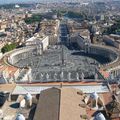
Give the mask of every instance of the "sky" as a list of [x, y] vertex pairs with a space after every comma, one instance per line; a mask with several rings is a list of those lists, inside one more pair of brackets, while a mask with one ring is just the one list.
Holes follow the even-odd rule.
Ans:
[[[44, 1], [51, 2], [58, 1], [56, 2], [60, 1], [58, 2], [63, 1], [67, 1], [65, 0], [0, 0], [0, 4], [13, 3], [18, 3], [27, 2], [25, 3], [29, 2], [27, 3], [32, 2], [44, 2], [42, 1], [46, 2]], [[72, 1], [73, 3], [73, 0], [66, 0], [68, 1]], [[100, 0], [98, 1], [102, 1], [104, 0]], [[85, 1], [87, 0], [83, 0]], [[115, 0], [113, 0], [113, 1], [114, 1]]]
[[50, 2], [59, 1], [63, 1], [65, 0], [0, 0], [0, 4], [13, 3], [19, 3], [26, 2], [24, 3], [35, 2], [45, 2], [45, 1], [49, 2], [50, 1]]
[[14, 3], [27, 2], [32, 1], [36, 1], [34, 0], [0, 0], [0, 4], [1, 4]]

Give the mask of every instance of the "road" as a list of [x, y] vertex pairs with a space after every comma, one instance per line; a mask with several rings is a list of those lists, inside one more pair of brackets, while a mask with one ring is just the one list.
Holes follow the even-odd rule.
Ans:
[[[86, 56], [82, 53], [81, 53], [79, 49], [75, 49], [77, 48], [77, 45], [75, 45], [71, 44], [68, 48], [67, 44], [68, 40], [67, 36], [68, 34], [67, 26], [65, 23], [61, 23], [60, 26], [60, 39], [59, 43], [61, 43], [64, 45], [60, 46], [61, 45], [51, 46], [47, 51], [46, 50], [42, 56], [32, 55], [34, 56], [29, 56], [29, 58], [20, 60], [16, 65], [21, 67], [24, 66], [28, 65], [31, 66], [32, 70], [33, 78], [34, 80], [38, 80], [40, 82], [59, 81], [77, 81], [78, 75], [78, 73], [80, 78], [83, 71], [86, 77], [95, 75], [94, 74], [95, 66], [90, 64], [94, 62], [94, 60], [93, 59]], [[63, 59], [64, 61], [64, 62], [62, 61]], [[69, 49], [70, 48], [72, 49]]]

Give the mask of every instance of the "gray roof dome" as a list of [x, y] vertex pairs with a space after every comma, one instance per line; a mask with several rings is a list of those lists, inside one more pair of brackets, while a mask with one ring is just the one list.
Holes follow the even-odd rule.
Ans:
[[95, 92], [94, 92], [90, 94], [90, 98], [97, 100], [99, 97], [97, 93]]
[[25, 100], [31, 100], [32, 99], [32, 95], [29, 93], [28, 92], [25, 96]]
[[98, 113], [95, 117], [95, 120], [106, 120], [103, 114], [102, 113]]
[[25, 118], [22, 114], [18, 114], [15, 120], [25, 120]]

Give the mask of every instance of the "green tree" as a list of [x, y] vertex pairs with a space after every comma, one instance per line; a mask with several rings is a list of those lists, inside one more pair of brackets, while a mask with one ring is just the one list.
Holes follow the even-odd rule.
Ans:
[[5, 53], [10, 51], [16, 48], [16, 44], [14, 43], [10, 43], [12, 44], [6, 44], [1, 50], [2, 53]]
[[42, 16], [39, 14], [33, 14], [32, 17], [26, 18], [24, 20], [27, 24], [31, 24], [36, 22], [40, 22], [42, 20]]

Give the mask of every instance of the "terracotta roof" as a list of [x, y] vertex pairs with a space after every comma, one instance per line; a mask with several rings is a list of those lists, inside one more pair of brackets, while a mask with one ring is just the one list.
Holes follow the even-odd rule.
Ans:
[[0, 84], [0, 91], [7, 91], [11, 93], [12, 93], [13, 89], [14, 90], [16, 86], [16, 84]]
[[61, 94], [60, 109], [60, 116], [59, 120], [81, 120], [83, 119], [79, 116], [84, 115], [86, 115], [86, 108], [80, 106], [80, 105], [84, 105], [85, 103], [81, 100], [83, 100], [83, 96], [82, 95], [78, 95], [77, 93], [79, 90], [72, 88], [62, 88], [61, 90]]
[[106, 108], [109, 114], [110, 113], [111, 114], [111, 118], [118, 118], [119, 117], [120, 119], [120, 103], [119, 103], [115, 100], [112, 101], [106, 105]]
[[103, 78], [108, 78], [109, 76], [109, 72], [101, 70], [99, 72], [105, 77]]
[[11, 76], [14, 76], [15, 73], [18, 69], [19, 68], [8, 66], [8, 71]]
[[[53, 85], [51, 86], [56, 85], [60, 85], [60, 87], [62, 83], [63, 87], [65, 85], [73, 86], [74, 85], [99, 85], [99, 81], [94, 82], [90, 82], [82, 81], [83, 82], [79, 81], [81, 82], [55, 82], [43, 83], [37, 82], [39, 83], [35, 82], [37, 83], [30, 83], [29, 86], [30, 84], [34, 86], [41, 85]], [[22, 84], [25, 85], [29, 85], [27, 84]]]
[[102, 93], [103, 101], [105, 105], [109, 103], [112, 99], [112, 96], [110, 92], [105, 92], [107, 93]]
[[11, 71], [16, 71], [18, 68], [10, 66], [8, 66], [8, 70]]
[[0, 71], [3, 71], [7, 69], [7, 66], [3, 65], [4, 66], [0, 66]]

